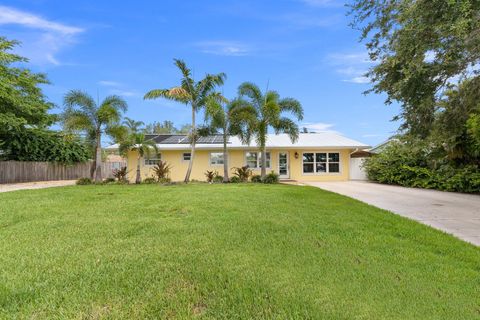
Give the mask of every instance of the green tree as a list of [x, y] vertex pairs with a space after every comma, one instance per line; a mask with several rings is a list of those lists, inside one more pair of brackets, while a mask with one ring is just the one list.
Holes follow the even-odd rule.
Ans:
[[397, 0], [393, 1], [375, 0], [353, 0], [350, 6], [353, 19], [352, 26], [361, 30], [361, 39], [365, 41], [370, 58], [376, 64], [367, 74], [375, 85], [368, 92], [384, 93], [388, 94], [387, 103], [398, 101], [402, 106], [402, 113], [395, 118], [405, 120], [400, 128], [420, 137], [426, 137], [432, 128], [437, 110], [436, 102], [444, 93], [452, 79], [461, 79], [470, 77], [479, 73], [471, 66], [477, 66], [480, 61], [480, 20], [478, 16], [480, 9], [480, 2], [473, 0], [458, 0], [454, 1], [436, 0]]
[[198, 137], [195, 118], [198, 111], [204, 107], [209, 96], [218, 85], [223, 85], [226, 76], [224, 73], [214, 74], [208, 74], [201, 80], [197, 82], [194, 79], [191, 71], [182, 60], [174, 59], [175, 64], [181, 72], [182, 76], [180, 85], [169, 89], [154, 89], [145, 94], [144, 99], [152, 99], [163, 98], [190, 105], [191, 109], [191, 126], [189, 134], [191, 149], [191, 156], [187, 172], [184, 181], [189, 182], [195, 154], [195, 148], [196, 140]]
[[26, 58], [10, 53], [10, 52], [19, 42], [0, 37], [0, 134], [22, 129], [27, 127], [46, 128], [54, 122], [57, 117], [47, 112], [53, 107], [52, 103], [46, 101], [40, 86], [49, 83], [45, 76], [46, 75], [33, 73], [28, 69], [18, 66], [28, 61]]
[[237, 99], [230, 101], [221, 95], [219, 94], [212, 94], [207, 101], [205, 111], [205, 121], [210, 131], [215, 131], [220, 130], [223, 138], [223, 152], [224, 166], [223, 182], [229, 182], [229, 172], [227, 145], [229, 136], [234, 135], [241, 135], [249, 120], [252, 115], [251, 110], [247, 104], [242, 101]]
[[158, 150], [156, 144], [153, 140], [148, 140], [145, 138], [145, 134], [136, 132], [131, 132], [125, 140], [120, 142], [119, 147], [119, 151], [121, 155], [127, 156], [128, 151], [133, 151], [137, 152], [137, 166], [135, 183], [140, 185], [141, 181], [141, 160], [145, 155], [149, 156], [153, 149], [158, 154]]
[[144, 132], [148, 134], [173, 134], [178, 132], [177, 128], [175, 127], [173, 122], [168, 120], [166, 120], [162, 122], [154, 122], [147, 125], [146, 126]]
[[125, 117], [123, 123], [123, 125], [127, 128], [129, 132], [138, 132], [143, 125], [144, 127], [144, 122], [140, 121], [137, 121], [128, 117]]
[[272, 127], [275, 133], [287, 133], [293, 143], [298, 139], [299, 131], [298, 125], [291, 119], [285, 116], [284, 113], [289, 113], [299, 121], [303, 119], [303, 109], [299, 101], [292, 98], [283, 98], [282, 100], [277, 92], [267, 90], [264, 95], [256, 84], [245, 82], [240, 85], [238, 90], [240, 99], [248, 104], [247, 108], [250, 115], [247, 119], [248, 123], [247, 129], [244, 134], [240, 133], [240, 136], [243, 141], [249, 143], [253, 135], [261, 152], [261, 173], [262, 179], [266, 174], [266, 148], [267, 136], [269, 127]]
[[101, 140], [102, 134], [113, 132], [119, 127], [123, 112], [127, 111], [127, 103], [121, 98], [114, 95], [106, 97], [101, 103], [96, 103], [92, 97], [84, 92], [76, 90], [72, 90], [65, 95], [64, 100], [65, 109], [62, 115], [63, 126], [68, 131], [77, 131], [84, 132], [90, 140], [94, 142], [95, 148], [95, 169], [94, 171], [95, 181], [99, 182], [102, 181], [102, 176], [101, 167], [102, 159]]

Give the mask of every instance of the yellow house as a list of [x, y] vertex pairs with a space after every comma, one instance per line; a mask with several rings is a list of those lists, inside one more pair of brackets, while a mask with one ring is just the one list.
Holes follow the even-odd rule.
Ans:
[[[369, 148], [367, 145], [334, 133], [323, 132], [321, 133], [301, 133], [298, 140], [293, 144], [287, 134], [269, 134], [267, 141], [267, 172], [273, 171], [279, 174], [280, 179], [303, 181], [339, 181], [350, 180], [350, 154], [356, 151]], [[190, 145], [186, 135], [166, 134], [147, 135], [147, 139], [152, 139], [156, 142], [159, 153], [141, 159], [141, 172], [142, 180], [153, 176], [151, 170], [160, 160], [165, 161], [171, 166], [170, 178], [174, 181], [182, 181], [185, 176], [190, 159]], [[201, 137], [196, 145], [196, 149], [191, 178], [202, 181], [206, 180], [205, 174], [206, 170], [214, 170], [223, 176], [223, 146], [222, 135]], [[253, 141], [250, 145], [242, 144], [238, 137], [230, 136], [228, 143], [228, 162], [230, 177], [235, 167], [249, 166], [256, 174], [260, 174], [261, 154]], [[132, 183], [135, 179], [138, 157], [136, 152], [129, 152], [127, 158], [128, 178]]]

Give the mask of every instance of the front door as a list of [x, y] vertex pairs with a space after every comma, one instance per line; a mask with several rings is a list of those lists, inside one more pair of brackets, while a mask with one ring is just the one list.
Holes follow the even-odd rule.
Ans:
[[281, 179], [288, 179], [289, 177], [289, 159], [288, 152], [280, 152], [279, 155], [279, 159], [278, 163], [279, 169], [278, 167], [279, 177]]

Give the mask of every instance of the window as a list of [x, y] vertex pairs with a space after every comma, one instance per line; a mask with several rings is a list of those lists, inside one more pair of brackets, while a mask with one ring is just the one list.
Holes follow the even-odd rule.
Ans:
[[[261, 156], [262, 152], [247, 152], [246, 155], [246, 165], [250, 168], [254, 169], [261, 168], [262, 160]], [[266, 168], [270, 168], [271, 167], [270, 158], [270, 152], [266, 152]]]
[[191, 159], [191, 153], [189, 152], [187, 153], [183, 153], [183, 161], [190, 161]]
[[340, 164], [339, 153], [316, 153], [311, 152], [307, 153], [303, 153], [303, 173], [311, 174], [320, 173], [339, 173], [340, 169]]
[[213, 165], [223, 165], [224, 163], [224, 157], [223, 153], [215, 152], [217, 153], [210, 153], [210, 164]]
[[148, 166], [152, 166], [156, 165], [160, 162], [161, 158], [161, 154], [155, 154], [157, 155], [151, 154], [153, 155], [147, 155], [144, 159], [144, 165]]

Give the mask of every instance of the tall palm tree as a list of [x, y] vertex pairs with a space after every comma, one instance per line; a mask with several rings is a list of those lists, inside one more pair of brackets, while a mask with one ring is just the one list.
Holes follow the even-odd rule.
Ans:
[[213, 74], [208, 74], [201, 80], [197, 82], [194, 80], [191, 71], [182, 60], [174, 59], [174, 63], [182, 73], [182, 76], [180, 85], [169, 89], [155, 89], [150, 91], [145, 94], [144, 99], [152, 99], [163, 98], [183, 103], [191, 106], [191, 126], [189, 136], [191, 147], [191, 156], [187, 172], [184, 180], [186, 183], [189, 181], [194, 159], [195, 151], [195, 144], [198, 136], [195, 121], [196, 112], [204, 107], [209, 96], [214, 91], [215, 87], [223, 84], [226, 77], [225, 73]]
[[95, 147], [95, 155], [94, 164], [95, 168], [92, 173], [95, 177], [95, 181], [100, 182], [102, 178], [101, 166], [102, 162], [101, 151], [101, 138], [103, 133], [107, 133], [116, 126], [119, 126], [123, 112], [127, 111], [127, 103], [121, 97], [113, 95], [107, 97], [100, 103], [96, 103], [92, 97], [86, 93], [78, 90], [72, 90], [65, 95], [64, 100], [64, 111], [62, 115], [62, 120], [64, 128], [68, 131], [80, 131], [85, 133], [87, 137]]
[[289, 113], [299, 121], [303, 119], [303, 108], [298, 100], [291, 98], [283, 98], [282, 100], [277, 92], [268, 90], [263, 94], [257, 85], [249, 82], [244, 82], [239, 87], [238, 91], [240, 99], [248, 102], [250, 113], [253, 115], [249, 119], [248, 129], [245, 134], [240, 136], [244, 142], [249, 143], [253, 135], [261, 152], [261, 176], [265, 178], [266, 172], [266, 146], [268, 130], [271, 126], [276, 134], [283, 133], [288, 134], [293, 144], [298, 139], [299, 131], [298, 125], [291, 119], [284, 115], [284, 113]]
[[126, 156], [129, 151], [137, 151], [137, 166], [135, 183], [140, 185], [141, 181], [141, 159], [146, 155], [150, 155], [153, 149], [158, 154], [158, 150], [156, 144], [152, 139], [146, 141], [145, 134], [136, 132], [131, 132], [125, 140], [119, 143], [119, 150], [120, 154]]
[[218, 93], [216, 93], [211, 95], [207, 101], [205, 111], [205, 121], [211, 130], [220, 130], [223, 138], [223, 149], [224, 169], [223, 182], [229, 182], [227, 147], [228, 139], [230, 135], [240, 135], [244, 134], [246, 126], [252, 114], [248, 105], [243, 101], [236, 99], [230, 101]]

